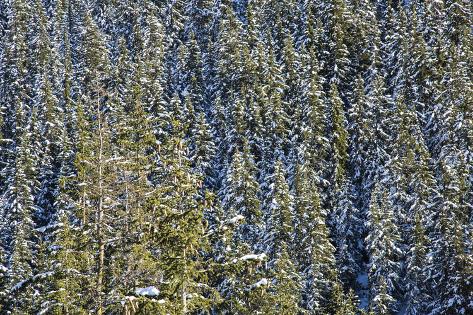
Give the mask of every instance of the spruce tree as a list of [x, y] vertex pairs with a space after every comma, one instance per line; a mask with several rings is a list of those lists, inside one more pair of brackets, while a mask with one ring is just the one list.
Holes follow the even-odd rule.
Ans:
[[467, 272], [472, 258], [468, 254], [468, 248], [466, 235], [469, 233], [461, 222], [463, 213], [462, 209], [466, 209], [461, 200], [465, 193], [465, 178], [463, 174], [455, 173], [459, 170], [441, 163], [443, 170], [443, 176], [442, 180], [443, 186], [443, 195], [441, 201], [440, 208], [436, 218], [434, 227], [430, 238], [432, 243], [429, 254], [433, 257], [429, 262], [429, 266], [426, 270], [437, 270], [437, 272], [430, 274], [429, 282], [432, 286], [436, 283], [444, 283], [444, 286], [434, 295], [430, 306], [430, 311], [434, 314], [449, 313], [467, 313], [470, 309], [471, 296], [466, 292], [469, 292], [471, 275]]
[[376, 142], [375, 138], [376, 132], [376, 116], [371, 112], [371, 108], [378, 105], [373, 104], [367, 94], [364, 80], [360, 76], [355, 83], [353, 99], [353, 104], [348, 112], [349, 124], [348, 128], [349, 136], [349, 162], [351, 166], [351, 177], [355, 189], [357, 205], [363, 213], [368, 208], [369, 202], [369, 197], [373, 183], [374, 175], [377, 170], [378, 164], [376, 160]]
[[335, 247], [330, 243], [329, 231], [327, 227], [326, 220], [327, 214], [322, 207], [320, 198], [316, 187], [307, 174], [308, 171], [303, 164], [298, 167], [294, 185], [295, 187], [295, 213], [297, 217], [295, 233], [294, 248], [297, 254], [296, 256], [299, 269], [303, 277], [302, 300], [302, 306], [307, 310], [311, 312], [322, 312], [328, 310], [330, 306], [330, 299], [332, 290], [336, 282], [337, 276], [335, 272]]
[[279, 253], [274, 266], [272, 286], [271, 292], [273, 295], [270, 299], [275, 304], [268, 305], [269, 307], [263, 309], [266, 313], [289, 314], [294, 314], [300, 312], [301, 310], [299, 306], [301, 285], [300, 276], [297, 272], [295, 267], [289, 255], [287, 245], [283, 241], [281, 248], [281, 252]]
[[260, 238], [261, 220], [262, 215], [260, 202], [258, 198], [259, 194], [259, 185], [256, 179], [256, 170], [247, 141], [245, 139], [243, 152], [236, 151], [233, 158], [225, 184], [226, 189], [223, 192], [223, 202], [224, 208], [229, 217], [233, 217], [239, 215], [243, 217], [244, 221], [236, 232], [236, 237], [247, 243], [253, 249], [258, 243], [258, 239]]
[[354, 198], [353, 187], [347, 180], [344, 180], [342, 185], [336, 193], [336, 201], [335, 209], [332, 214], [331, 220], [334, 227], [333, 238], [335, 243], [337, 264], [340, 280], [347, 287], [353, 287], [356, 281], [357, 276], [361, 269], [360, 262], [362, 261], [363, 249], [358, 240], [362, 238], [363, 232], [363, 225], [360, 213], [358, 209], [353, 202]]
[[36, 128], [37, 112], [32, 110], [30, 102], [31, 92], [31, 79], [28, 72], [31, 66], [32, 59], [28, 45], [27, 29], [31, 24], [31, 17], [27, 10], [27, 3], [23, 1], [12, 1], [7, 7], [7, 16], [6, 31], [4, 37], [7, 41], [4, 46], [2, 71], [4, 76], [2, 80], [2, 98], [1, 105], [3, 117], [2, 133], [3, 137], [1, 152], [2, 158], [2, 198], [1, 207], [2, 223], [1, 240], [2, 264], [7, 270], [3, 271], [2, 286], [2, 303], [1, 308], [7, 312], [18, 313], [31, 312], [33, 303], [32, 298], [32, 284], [35, 261], [34, 253], [36, 249], [33, 216], [35, 212], [34, 196], [38, 188], [35, 168], [38, 162], [38, 155], [34, 148], [33, 137], [39, 133]]
[[424, 267], [427, 260], [427, 239], [420, 214], [418, 212], [415, 216], [415, 221], [413, 243], [408, 254], [406, 271], [407, 275], [406, 288], [406, 305], [407, 303], [406, 312], [408, 314], [418, 314], [423, 312], [428, 307], [426, 303], [430, 298], [427, 290], [428, 286], [426, 284], [427, 277], [426, 276]]
[[275, 314], [394, 314], [468, 314], [472, 312], [472, 164], [473, 123], [471, 2], [464, 0], [429, 1], [353, 0], [274, 0], [74, 1], [0, 0], [0, 311], [9, 314], [146, 314], [150, 313]]
[[309, 52], [310, 64], [308, 76], [309, 83], [307, 94], [307, 100], [301, 110], [301, 135], [299, 136], [301, 141], [301, 154], [303, 159], [308, 163], [307, 167], [314, 173], [317, 184], [325, 187], [329, 178], [327, 171], [329, 164], [330, 166], [329, 155], [330, 147], [327, 135], [327, 130], [329, 125], [326, 100], [321, 83], [322, 79], [319, 75], [319, 67], [313, 50]]
[[85, 21], [86, 32], [84, 40], [86, 69], [84, 80], [84, 84], [87, 91], [80, 103], [78, 111], [79, 141], [76, 165], [80, 190], [77, 203], [81, 212], [81, 231], [86, 237], [85, 241], [87, 245], [84, 251], [90, 251], [92, 259], [87, 268], [91, 276], [90, 283], [93, 287], [87, 288], [88, 294], [85, 299], [89, 301], [89, 306], [99, 314], [104, 314], [106, 287], [105, 280], [106, 258], [106, 246], [113, 230], [111, 224], [116, 206], [113, 187], [116, 179], [111, 138], [112, 136], [109, 118], [110, 103], [109, 102], [110, 92], [109, 81], [111, 72], [107, 47], [104, 44], [104, 37], [91, 16], [86, 14]]
[[373, 192], [369, 210], [368, 235], [366, 239], [369, 258], [369, 278], [371, 290], [371, 304], [376, 312], [388, 314], [395, 311], [395, 306], [393, 303], [399, 295], [400, 287], [399, 274], [400, 276], [400, 260], [402, 252], [399, 248], [400, 234], [393, 215], [392, 205], [388, 197], [387, 191], [381, 185], [383, 184], [377, 184]]
[[389, 295], [386, 281], [385, 281], [384, 277], [380, 277], [376, 285], [379, 289], [376, 291], [376, 295], [373, 296], [371, 301], [370, 308], [370, 312], [373, 312], [375, 314], [388, 315], [392, 314], [391, 307], [392, 303], [396, 300], [390, 295]]
[[154, 210], [157, 215], [151, 237], [155, 239], [156, 245], [160, 248], [159, 267], [163, 272], [163, 276], [161, 291], [167, 302], [162, 306], [177, 313], [187, 313], [196, 310], [209, 308], [210, 304], [208, 289], [205, 285], [206, 265], [200, 251], [207, 246], [205, 223], [203, 216], [204, 201], [198, 196], [200, 181], [190, 170], [187, 147], [182, 138], [182, 130], [179, 126], [180, 122], [172, 118], [171, 123], [172, 133], [161, 148], [160, 167], [157, 178], [159, 185], [155, 196], [152, 201]]
[[333, 144], [332, 149], [334, 156], [334, 161], [333, 182], [337, 188], [341, 185], [342, 180], [346, 173], [348, 156], [348, 134], [346, 128], [346, 120], [343, 103], [339, 96], [337, 86], [334, 84], [331, 85], [330, 101], [332, 109], [332, 129], [333, 135], [332, 142]]
[[[116, 304], [127, 296], [139, 289], [157, 283], [160, 273], [157, 267], [157, 258], [153, 251], [153, 242], [142, 234], [155, 219], [150, 203], [150, 197], [155, 189], [150, 180], [151, 176], [156, 170], [155, 162], [158, 143], [154, 133], [154, 120], [148, 117], [148, 113], [143, 106], [143, 89], [141, 81], [127, 80], [125, 69], [130, 68], [129, 77], [143, 77], [141, 63], [132, 63], [127, 56], [126, 48], [122, 47], [119, 68], [119, 72], [125, 79], [122, 85], [117, 86], [117, 90], [112, 101], [116, 112], [113, 145], [114, 153], [119, 162], [113, 169], [117, 174], [118, 189], [117, 198], [120, 205], [113, 212], [114, 219], [121, 223], [115, 227], [115, 234], [119, 236], [107, 250], [107, 255], [111, 257], [110, 261], [107, 265], [107, 285], [110, 289], [109, 298]], [[142, 302], [139, 306], [144, 308], [146, 303]]]
[[34, 242], [34, 224], [33, 220], [34, 206], [34, 191], [37, 186], [34, 175], [34, 155], [31, 149], [32, 144], [30, 138], [33, 131], [30, 126], [26, 125], [22, 134], [19, 138], [16, 146], [15, 159], [15, 164], [9, 172], [9, 176], [7, 179], [7, 188], [5, 194], [5, 204], [6, 208], [3, 209], [3, 218], [7, 224], [3, 227], [2, 236], [2, 244], [3, 250], [8, 256], [4, 255], [8, 271], [6, 273], [5, 279], [7, 282], [8, 294], [2, 307], [13, 313], [27, 313], [32, 311], [32, 288], [31, 283], [33, 276], [33, 267], [35, 263], [34, 253], [36, 248]]
[[284, 166], [279, 159], [274, 166], [274, 173], [271, 177], [270, 192], [266, 198], [268, 199], [270, 220], [268, 223], [269, 230], [266, 234], [265, 244], [268, 252], [271, 259], [276, 259], [277, 255], [279, 254], [284, 242], [286, 245], [291, 244], [293, 235], [292, 222], [292, 217], [293, 201], [289, 191], [289, 187], [285, 177], [285, 173]]

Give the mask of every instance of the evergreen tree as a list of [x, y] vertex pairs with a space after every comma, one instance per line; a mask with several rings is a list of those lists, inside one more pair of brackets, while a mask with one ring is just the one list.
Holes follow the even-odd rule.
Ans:
[[309, 176], [307, 176], [307, 170], [304, 165], [299, 165], [295, 179], [295, 213], [297, 216], [294, 245], [294, 249], [298, 254], [296, 255], [299, 268], [303, 277], [304, 285], [302, 289], [302, 304], [305, 309], [311, 312], [319, 312], [326, 311], [331, 307], [330, 302], [332, 291], [336, 283], [337, 276], [334, 272], [335, 268], [335, 247], [330, 243], [329, 231], [327, 227], [326, 220], [327, 214], [322, 207], [319, 195]]
[[[402, 99], [397, 101], [399, 120], [399, 127], [397, 138], [395, 142], [392, 156], [388, 166], [393, 173], [388, 185], [393, 185], [390, 190], [396, 215], [396, 219], [402, 238], [399, 246], [404, 250], [407, 261], [417, 264], [416, 260], [424, 260], [426, 252], [420, 252], [419, 246], [425, 246], [424, 236], [420, 234], [427, 222], [431, 208], [435, 206], [437, 198], [435, 180], [429, 166], [430, 158], [414, 112], [406, 107]], [[410, 270], [422, 267], [408, 264], [406, 274], [405, 285], [409, 294], [427, 294], [426, 290], [422, 287], [421, 283], [425, 283], [425, 275], [418, 271]], [[418, 215], [424, 220], [417, 222], [413, 219]], [[411, 272], [417, 272], [417, 275], [411, 274]], [[422, 301], [426, 300], [425, 295]]]
[[109, 99], [110, 94], [109, 83], [111, 72], [107, 48], [104, 44], [104, 37], [91, 16], [87, 15], [85, 19], [86, 33], [84, 47], [86, 48], [85, 55], [86, 68], [84, 80], [84, 87], [87, 91], [80, 105], [83, 109], [78, 108], [79, 144], [76, 159], [76, 165], [80, 190], [77, 203], [81, 212], [81, 231], [85, 236], [86, 247], [83, 251], [90, 251], [91, 259], [87, 271], [92, 278], [87, 281], [93, 286], [87, 288], [88, 294], [84, 299], [89, 302], [88, 306], [95, 310], [99, 315], [104, 313], [106, 291], [105, 282], [105, 261], [106, 245], [113, 232], [113, 216], [116, 206], [114, 187], [116, 177], [111, 139], [112, 135], [108, 117], [110, 108]]
[[71, 313], [75, 311], [85, 312], [87, 301], [78, 300], [76, 296], [83, 296], [81, 292], [81, 288], [90, 286], [90, 280], [87, 274], [87, 260], [91, 259], [89, 251], [83, 251], [84, 239], [80, 234], [80, 227], [78, 223], [80, 213], [79, 213], [74, 200], [78, 191], [77, 183], [74, 179], [75, 173], [72, 150], [70, 141], [66, 140], [63, 146], [64, 156], [60, 172], [58, 192], [55, 207], [57, 210], [51, 224], [56, 227], [51, 241], [52, 247], [56, 249], [51, 252], [53, 276], [48, 284], [47, 302], [41, 305], [42, 311], [49, 311], [54, 314]]
[[353, 203], [353, 187], [345, 180], [336, 194], [337, 203], [331, 219], [334, 230], [333, 237], [336, 247], [336, 254], [338, 271], [342, 282], [347, 287], [353, 287], [360, 269], [360, 265], [363, 249], [358, 240], [362, 238], [363, 233], [361, 217], [359, 212]]
[[277, 255], [279, 254], [284, 243], [287, 245], [291, 243], [293, 234], [292, 223], [292, 216], [291, 216], [293, 205], [292, 196], [290, 195], [288, 183], [285, 178], [284, 166], [280, 160], [275, 163], [274, 173], [271, 177], [270, 192], [266, 198], [269, 200], [270, 220], [268, 223], [269, 229], [265, 240], [266, 252], [268, 252], [271, 259], [276, 259]]
[[353, 107], [349, 110], [348, 115], [350, 123], [348, 127], [349, 135], [349, 163], [351, 166], [351, 176], [357, 197], [358, 205], [363, 212], [368, 208], [369, 201], [369, 197], [373, 183], [374, 175], [378, 167], [376, 159], [376, 120], [375, 115], [371, 111], [374, 105], [366, 94], [364, 81], [361, 77], [356, 80], [353, 100]]
[[[117, 304], [122, 301], [132, 292], [157, 282], [161, 274], [157, 267], [157, 258], [153, 248], [154, 244], [149, 237], [144, 237], [143, 233], [156, 218], [149, 203], [155, 187], [150, 182], [151, 175], [156, 172], [155, 161], [155, 156], [158, 149], [158, 145], [154, 132], [154, 120], [148, 118], [142, 102], [143, 96], [142, 81], [125, 80], [116, 93], [113, 102], [116, 107], [115, 138], [113, 145], [116, 157], [120, 162], [115, 167], [119, 191], [117, 196], [119, 204], [113, 214], [115, 219], [121, 223], [115, 227], [115, 234], [119, 236], [107, 249], [107, 255], [111, 257], [111, 261], [107, 265], [107, 286], [110, 291], [107, 297]], [[141, 63], [129, 65], [131, 72], [130, 77], [142, 77]], [[132, 63], [127, 57], [126, 47], [121, 53], [120, 60], [124, 63]], [[146, 303], [142, 302], [139, 307], [146, 308]], [[126, 69], [125, 65], [118, 65], [119, 68]], [[126, 78], [126, 72], [121, 75]]]
[[407, 263], [407, 267], [406, 296], [406, 305], [407, 303], [406, 312], [408, 314], [421, 314], [427, 307], [426, 303], [430, 298], [427, 292], [425, 269], [424, 268], [427, 257], [427, 240], [421, 218], [419, 212], [415, 216], [415, 222], [413, 244], [408, 254]]
[[214, 140], [211, 133], [211, 128], [207, 121], [205, 114], [201, 112], [198, 116], [196, 123], [193, 127], [191, 131], [192, 138], [190, 147], [190, 159], [192, 162], [192, 168], [199, 174], [208, 180], [211, 173], [211, 163], [214, 158], [216, 150]]
[[[364, 184], [365, 189], [373, 190], [377, 174], [383, 170], [389, 159], [390, 147], [389, 143], [394, 138], [393, 131], [394, 129], [392, 120], [390, 118], [393, 111], [393, 105], [386, 89], [386, 84], [380, 72], [376, 71], [374, 76], [368, 87], [368, 102], [367, 111], [369, 115], [366, 120], [369, 125], [368, 130], [374, 134], [371, 136], [373, 143], [366, 149], [367, 155], [366, 160], [368, 164], [365, 177]], [[366, 208], [368, 207], [370, 200], [369, 193], [363, 201]]]
[[349, 26], [351, 22], [352, 18], [344, 0], [334, 0], [322, 5], [321, 11], [325, 14], [321, 15], [324, 20], [325, 30], [324, 38], [326, 38], [326, 46], [323, 52], [323, 60], [326, 61], [325, 75], [330, 79], [330, 83], [333, 83], [343, 87], [341, 93], [345, 99], [348, 95], [348, 89], [344, 89], [347, 83], [350, 62], [348, 58], [349, 53], [347, 45]]
[[241, 77], [242, 61], [239, 57], [242, 50], [242, 46], [243, 40], [241, 36], [242, 32], [241, 27], [242, 29], [241, 23], [236, 16], [230, 1], [222, 1], [220, 10], [222, 15], [219, 24], [218, 41], [218, 45], [217, 49], [218, 53], [218, 72], [221, 95], [226, 102], [233, 92], [236, 92], [240, 90], [239, 82]]
[[290, 128], [289, 119], [286, 109], [287, 104], [283, 98], [283, 91], [285, 84], [282, 74], [281, 66], [277, 60], [274, 51], [270, 49], [268, 62], [266, 70], [268, 78], [266, 84], [263, 88], [267, 90], [267, 108], [265, 113], [266, 123], [269, 123], [270, 127], [267, 131], [267, 137], [268, 141], [267, 145], [270, 145], [273, 153], [266, 157], [264, 157], [270, 161], [275, 161], [279, 158], [282, 158], [283, 153], [287, 153], [287, 145]]
[[333, 314], [357, 314], [357, 300], [352, 289], [347, 293], [349, 294], [344, 294], [342, 287], [339, 283], [336, 283], [333, 291], [332, 298], [334, 306], [333, 307]]
[[300, 282], [300, 277], [288, 253], [288, 249], [286, 243], [282, 243], [281, 250], [275, 263], [273, 272], [274, 274], [271, 292], [274, 295], [269, 299], [274, 299], [274, 304], [268, 305], [269, 307], [263, 309], [266, 313], [289, 314], [293, 314], [297, 313], [301, 310], [299, 306], [300, 292], [301, 287]]
[[2, 274], [2, 298], [0, 307], [7, 312], [17, 313], [30, 312], [32, 308], [32, 281], [35, 263], [34, 225], [33, 216], [35, 212], [34, 197], [38, 187], [35, 168], [38, 160], [38, 156], [34, 149], [33, 137], [37, 134], [36, 126], [37, 116], [36, 111], [32, 111], [29, 99], [31, 95], [31, 83], [28, 71], [31, 63], [27, 30], [31, 23], [30, 16], [27, 10], [27, 3], [23, 1], [12, 1], [6, 8], [6, 29], [4, 37], [7, 43], [3, 46], [2, 65], [2, 99], [1, 104], [3, 119], [2, 131], [3, 137], [1, 145], [2, 196], [1, 209], [2, 221], [1, 242], [2, 264], [6, 269]]
[[381, 185], [383, 184], [377, 184], [372, 194], [372, 198], [369, 210], [368, 233], [366, 240], [370, 259], [369, 264], [369, 278], [371, 289], [371, 304], [376, 313], [381, 313], [388, 314], [395, 311], [395, 306], [392, 302], [396, 301], [400, 290], [400, 283], [399, 279], [400, 271], [400, 259], [402, 252], [399, 248], [400, 235], [395, 221], [393, 215], [392, 206], [386, 190]]
[[329, 165], [329, 153], [330, 149], [329, 140], [327, 136], [327, 128], [329, 124], [327, 117], [327, 108], [323, 90], [321, 86], [321, 79], [318, 74], [319, 68], [313, 50], [309, 55], [311, 60], [309, 74], [309, 82], [307, 94], [307, 101], [301, 111], [301, 121], [300, 125], [301, 133], [300, 137], [302, 142], [300, 151], [303, 159], [308, 163], [309, 169], [313, 172], [316, 177], [316, 183], [321, 186], [325, 187], [328, 179], [327, 169]]
[[471, 286], [470, 282], [471, 276], [468, 271], [471, 260], [471, 258], [468, 254], [466, 239], [467, 232], [462, 223], [462, 214], [465, 208], [461, 201], [462, 198], [465, 194], [465, 177], [457, 173], [454, 167], [443, 165], [443, 189], [444, 193], [431, 237], [432, 244], [429, 255], [433, 257], [430, 261], [429, 266], [426, 270], [437, 270], [430, 274], [429, 280], [432, 285], [439, 283], [445, 283], [444, 287], [437, 292], [433, 298], [430, 311], [434, 314], [449, 313], [467, 313], [471, 308], [471, 294], [468, 293]]
[[252, 248], [258, 244], [259, 234], [261, 227], [261, 219], [262, 215], [260, 202], [258, 198], [259, 194], [259, 185], [256, 179], [256, 169], [246, 140], [243, 153], [236, 151], [234, 155], [227, 179], [225, 183], [226, 190], [224, 191], [223, 202], [224, 208], [230, 217], [238, 215], [244, 217], [244, 221], [236, 232], [236, 237], [246, 242]]
[[195, 314], [313, 314], [468, 314], [472, 312], [472, 225], [473, 61], [472, 4], [465, 0], [426, 1], [356, 0], [270, 0], [74, 1], [0, 0], [0, 309], [2, 314]]
[[370, 307], [370, 311], [376, 314], [387, 315], [392, 314], [391, 307], [392, 303], [396, 300], [387, 292], [387, 285], [384, 277], [380, 277], [379, 282], [376, 286], [379, 288], [376, 293], [372, 298]]
[[[31, 284], [36, 260], [34, 254], [36, 248], [34, 242], [34, 230], [33, 214], [35, 209], [34, 204], [34, 194], [37, 184], [35, 179], [34, 160], [35, 155], [32, 151], [31, 135], [33, 132], [30, 120], [16, 142], [15, 151], [15, 164], [11, 165], [11, 169], [7, 169], [9, 176], [7, 177], [3, 215], [4, 223], [2, 233], [2, 246], [6, 268], [5, 280], [8, 290], [2, 306], [6, 311], [14, 313], [28, 313], [32, 311], [32, 288]], [[20, 111], [16, 114], [21, 117]]]
[[174, 133], [166, 141], [164, 146], [161, 150], [160, 167], [158, 174], [159, 185], [157, 194], [153, 202], [157, 217], [152, 233], [161, 252], [159, 259], [159, 268], [163, 270], [162, 293], [169, 301], [163, 307], [178, 313], [187, 313], [199, 309], [209, 308], [209, 299], [206, 292], [205, 279], [206, 264], [198, 250], [206, 247], [205, 230], [203, 215], [203, 201], [198, 196], [199, 180], [191, 173], [185, 145], [182, 139], [178, 121], [173, 119], [171, 122]]
[[331, 91], [330, 100], [332, 108], [332, 121], [333, 137], [332, 141], [333, 145], [332, 150], [334, 154], [334, 163], [333, 182], [336, 187], [340, 186], [342, 179], [346, 174], [348, 155], [348, 134], [346, 130], [346, 120], [344, 112], [343, 103], [339, 96], [337, 86], [334, 84], [331, 85]]

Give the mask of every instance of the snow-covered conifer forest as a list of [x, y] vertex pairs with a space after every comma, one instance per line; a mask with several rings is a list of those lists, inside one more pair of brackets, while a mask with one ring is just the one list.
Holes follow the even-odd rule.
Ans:
[[125, 314], [215, 315], [219, 314], [450, 315], [473, 315], [473, 31], [472, 0], [0, 0], [0, 314]]

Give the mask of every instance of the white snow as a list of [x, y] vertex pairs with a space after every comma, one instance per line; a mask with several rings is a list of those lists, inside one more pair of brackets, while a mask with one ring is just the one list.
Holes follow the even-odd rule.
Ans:
[[241, 257], [240, 260], [244, 261], [251, 260], [255, 260], [262, 261], [266, 259], [267, 255], [264, 253], [260, 254], [249, 254]]
[[61, 223], [56, 223], [58, 224], [53, 224], [45, 226], [43, 226], [39, 228], [38, 228], [35, 230], [41, 233], [43, 233], [47, 230], [59, 227], [61, 227], [64, 225]]
[[243, 221], [244, 219], [245, 218], [241, 215], [236, 215], [236, 216], [229, 220], [228, 219], [228, 223], [233, 225], [239, 222], [239, 221]]
[[150, 287], [141, 288], [137, 288], [135, 289], [135, 293], [136, 295], [145, 296], [158, 296], [160, 292], [155, 286], [148, 286]]
[[369, 305], [369, 289], [368, 274], [366, 270], [367, 266], [364, 266], [363, 270], [357, 275], [357, 279], [356, 280], [358, 285], [356, 286], [358, 287], [356, 291], [357, 294], [359, 299], [359, 307], [362, 309], [367, 310]]
[[14, 285], [11, 289], [11, 291], [15, 291], [21, 288], [27, 281], [28, 280], [23, 280], [19, 282]]
[[33, 276], [33, 277], [26, 279], [20, 281], [14, 285], [11, 289], [11, 291], [15, 291], [20, 289], [27, 283], [31, 281], [36, 281], [34, 280], [45, 278], [53, 275], [53, 272], [45, 272]]
[[268, 284], [268, 280], [266, 278], [262, 278], [262, 279], [255, 283], [251, 285], [251, 288], [258, 288], [262, 286], [267, 286]]

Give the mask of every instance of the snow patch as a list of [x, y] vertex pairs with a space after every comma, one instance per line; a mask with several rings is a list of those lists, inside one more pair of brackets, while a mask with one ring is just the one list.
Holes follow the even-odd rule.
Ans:
[[148, 287], [135, 289], [135, 294], [141, 296], [158, 296], [160, 292], [155, 286], [150, 286]]
[[238, 215], [232, 218], [233, 219], [228, 220], [228, 223], [234, 225], [239, 222], [242, 221], [244, 221], [244, 217], [242, 215]]
[[262, 279], [255, 283], [251, 285], [251, 287], [252, 289], [261, 287], [262, 286], [267, 286], [268, 284], [268, 280], [266, 278], [262, 278]]
[[23, 280], [19, 282], [14, 285], [11, 289], [11, 291], [15, 291], [18, 290], [23, 287], [23, 286], [27, 281], [28, 280]]
[[48, 230], [51, 229], [58, 228], [56, 227], [61, 227], [64, 225], [61, 223], [56, 223], [58, 224], [53, 224], [45, 226], [43, 226], [39, 228], [36, 229], [36, 231], [40, 232], [38, 233], [43, 233]]
[[264, 253], [260, 254], [249, 254], [241, 257], [240, 260], [245, 261], [249, 260], [253, 260], [262, 261], [266, 259], [267, 255]]
[[362, 271], [358, 274], [356, 279], [357, 283], [357, 287], [356, 294], [358, 295], [359, 301], [359, 307], [364, 310], [367, 310], [369, 305], [369, 282], [368, 278], [367, 267], [365, 266], [364, 265]]

